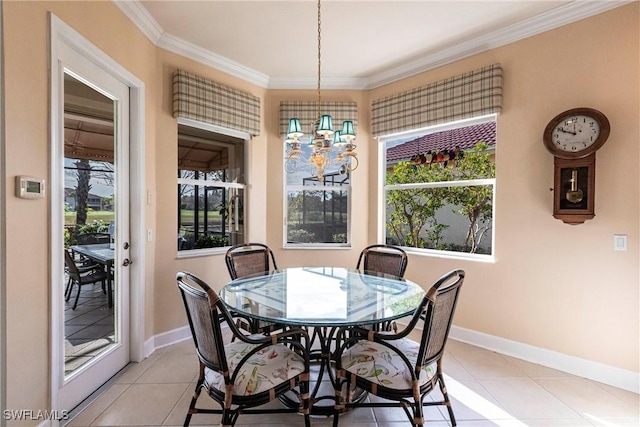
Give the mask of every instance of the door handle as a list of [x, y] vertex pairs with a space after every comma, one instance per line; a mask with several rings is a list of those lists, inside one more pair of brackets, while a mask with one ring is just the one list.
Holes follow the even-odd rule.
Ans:
[[127, 258], [126, 257], [123, 261], [122, 265], [125, 266], [127, 266], [133, 263], [134, 262]]

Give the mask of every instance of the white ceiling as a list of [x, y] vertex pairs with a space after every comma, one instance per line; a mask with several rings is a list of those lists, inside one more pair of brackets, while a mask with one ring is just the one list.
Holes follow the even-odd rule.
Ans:
[[[322, 17], [321, 38], [322, 87], [326, 89], [362, 89], [376, 87], [490, 49], [600, 13], [625, 4], [630, 1], [551, 1], [543, 0], [497, 1], [351, 0], [323, 0], [321, 6]], [[317, 84], [317, 4], [315, 0], [205, 1], [164, 0], [144, 1], [115, 0], [117, 4], [144, 33], [158, 46], [183, 55], [267, 88], [315, 88]]]

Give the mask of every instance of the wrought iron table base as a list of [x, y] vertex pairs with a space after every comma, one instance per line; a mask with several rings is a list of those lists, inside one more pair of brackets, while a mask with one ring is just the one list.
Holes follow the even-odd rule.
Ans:
[[[314, 327], [311, 339], [312, 346], [317, 342], [320, 348], [311, 351], [310, 356], [310, 363], [319, 367], [315, 384], [310, 389], [310, 403], [311, 407], [310, 414], [317, 416], [330, 416], [334, 414], [335, 410], [335, 404], [334, 387], [336, 383], [335, 373], [333, 369], [333, 362], [331, 344], [335, 340], [335, 336], [338, 326], [333, 327]], [[291, 408], [295, 408], [299, 407], [299, 401], [294, 393], [286, 393], [279, 398], [284, 405]], [[325, 376], [327, 376], [331, 385], [331, 394], [327, 395], [319, 395], [322, 384], [325, 380]], [[367, 397], [367, 393], [363, 389], [353, 397], [354, 401], [359, 402]]]

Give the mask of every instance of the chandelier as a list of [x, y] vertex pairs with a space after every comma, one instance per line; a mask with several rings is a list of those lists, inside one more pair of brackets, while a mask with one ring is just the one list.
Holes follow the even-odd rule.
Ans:
[[[301, 123], [299, 118], [290, 118], [285, 142], [286, 148], [285, 170], [289, 173], [293, 173], [303, 168], [311, 168], [311, 174], [317, 176], [317, 181], [324, 181], [325, 168], [337, 169], [340, 174], [346, 174], [357, 169], [358, 161], [354, 141], [356, 137], [353, 122], [349, 120], [343, 122], [341, 130], [334, 130], [331, 115], [321, 115], [320, 109], [321, 103], [321, 7], [320, 0], [318, 0], [317, 5], [318, 24], [317, 67], [317, 92], [318, 96], [315, 122], [311, 123], [311, 130], [308, 144], [309, 150], [303, 150], [300, 138], [304, 136]], [[310, 154], [303, 153], [310, 150]]]

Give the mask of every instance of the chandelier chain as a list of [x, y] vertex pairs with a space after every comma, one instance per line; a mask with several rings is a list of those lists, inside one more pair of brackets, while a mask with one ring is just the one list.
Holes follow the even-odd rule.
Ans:
[[318, 182], [323, 182], [325, 173], [332, 174], [338, 173], [342, 175], [352, 173], [358, 166], [358, 159], [355, 150], [356, 146], [353, 142], [355, 134], [352, 120], [344, 120], [341, 129], [334, 131], [332, 125], [332, 117], [328, 114], [321, 116], [321, 0], [317, 0], [317, 105], [315, 122], [311, 123], [311, 133], [308, 148], [302, 148], [299, 138], [303, 136], [302, 126], [298, 118], [289, 119], [289, 125], [285, 141], [287, 155], [284, 169], [289, 173], [295, 173], [300, 167], [308, 166], [312, 168], [312, 176], [316, 176]]
[[321, 92], [321, 2], [322, 1], [318, 0], [317, 4], [318, 24], [317, 28], [318, 38], [317, 52], [318, 51], [317, 57], [318, 61], [317, 70], [318, 77], [317, 84], [318, 99], [317, 108], [317, 114], [316, 116], [318, 120], [320, 116]]

